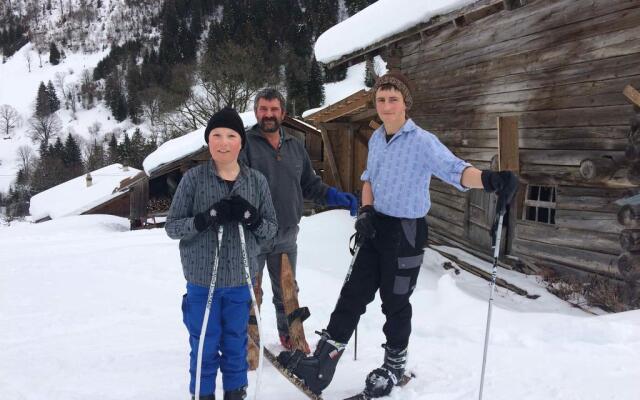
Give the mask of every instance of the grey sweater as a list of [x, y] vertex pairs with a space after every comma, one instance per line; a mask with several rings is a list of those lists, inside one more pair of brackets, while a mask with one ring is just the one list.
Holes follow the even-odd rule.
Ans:
[[[244, 198], [257, 208], [262, 219], [261, 223], [253, 232], [245, 228], [245, 236], [252, 280], [257, 272], [256, 256], [259, 252], [259, 244], [273, 238], [277, 230], [276, 218], [267, 182], [264, 176], [257, 171], [243, 165], [231, 191], [225, 181], [216, 174], [215, 163], [211, 162], [191, 168], [182, 178], [173, 199], [166, 222], [165, 229], [169, 237], [180, 240], [179, 247], [184, 276], [188, 282], [202, 286], [210, 286], [217, 245], [217, 226], [213, 226], [202, 232], [196, 230], [194, 224], [194, 215], [208, 209], [219, 200], [232, 194], [237, 194]], [[224, 229], [217, 276], [216, 287], [234, 287], [246, 285], [239, 232], [237, 223], [223, 224]]]
[[301, 218], [303, 210], [303, 199], [311, 200], [320, 205], [326, 204], [326, 194], [328, 187], [314, 171], [309, 157], [303, 144], [297, 139], [285, 132], [281, 148], [277, 152], [270, 144], [267, 139], [263, 137], [257, 125], [247, 131], [247, 144], [240, 156], [241, 160], [251, 167], [261, 172], [267, 179], [271, 191], [279, 228], [284, 229], [297, 225]]

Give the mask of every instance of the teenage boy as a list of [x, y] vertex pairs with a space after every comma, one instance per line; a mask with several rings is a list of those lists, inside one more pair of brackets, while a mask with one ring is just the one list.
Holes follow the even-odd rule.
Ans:
[[372, 90], [377, 113], [384, 124], [373, 133], [369, 141], [367, 166], [361, 177], [363, 182], [362, 203], [355, 225], [360, 245], [349, 279], [345, 282], [327, 328], [321, 332], [321, 338], [313, 355], [307, 357], [298, 352], [282, 352], [279, 358], [315, 392], [320, 392], [331, 382], [337, 363], [368, 304], [374, 299], [375, 293], [379, 290], [386, 321], [383, 328], [386, 339], [383, 365], [367, 375], [365, 392], [371, 397], [387, 396], [404, 375], [411, 326], [412, 310], [409, 299], [416, 285], [424, 253], [422, 247], [427, 238], [427, 225], [424, 218], [430, 207], [429, 186], [432, 174], [462, 191], [472, 188], [480, 188], [498, 194], [500, 207], [509, 203], [517, 189], [518, 179], [512, 172], [481, 171], [455, 156], [431, 133], [417, 126], [407, 115], [413, 103], [411, 85], [407, 78], [398, 73], [388, 73], [378, 79]]

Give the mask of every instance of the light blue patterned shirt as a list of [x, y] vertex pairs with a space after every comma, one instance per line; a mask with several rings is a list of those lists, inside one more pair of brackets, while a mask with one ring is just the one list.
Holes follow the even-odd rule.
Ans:
[[448, 148], [443, 145], [435, 135], [418, 126], [409, 118], [388, 143], [385, 138], [386, 132], [383, 125], [375, 131], [369, 140], [367, 166], [360, 179], [371, 183], [375, 209], [384, 214], [400, 218], [420, 218], [426, 215], [431, 205], [429, 189], [432, 174], [462, 191], [469, 190], [460, 184], [463, 170], [472, 165], [455, 156]]

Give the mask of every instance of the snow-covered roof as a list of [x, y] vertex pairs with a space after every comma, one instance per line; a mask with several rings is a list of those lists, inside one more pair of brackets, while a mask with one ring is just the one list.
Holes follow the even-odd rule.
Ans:
[[379, 0], [351, 17], [332, 27], [318, 37], [315, 46], [316, 59], [323, 63], [329, 63], [337, 60], [344, 56], [369, 46], [393, 35], [404, 31], [437, 15], [445, 14], [454, 11], [479, 0]]
[[30, 201], [30, 213], [35, 221], [48, 217], [52, 219], [74, 215], [79, 215], [123, 194], [117, 190], [123, 180], [134, 176], [142, 171], [129, 167], [124, 171], [122, 164], [113, 164], [91, 172], [92, 185], [87, 187], [85, 174], [75, 178], [33, 196]]
[[[367, 89], [365, 82], [365, 78], [366, 62], [362, 62], [348, 68], [345, 79], [341, 81], [328, 83], [324, 85], [325, 93], [325, 100], [322, 106], [305, 111], [302, 115], [305, 118], [329, 106], [338, 102], [363, 89]], [[386, 63], [377, 55], [374, 59], [374, 69], [378, 75], [382, 75], [387, 72]]]
[[[197, 130], [174, 139], [166, 141], [157, 149], [146, 157], [143, 163], [143, 167], [146, 174], [150, 176], [154, 170], [164, 165], [183, 158], [200, 150], [207, 147], [203, 133], [204, 127]], [[256, 120], [254, 111], [248, 111], [239, 114], [246, 128], [250, 127], [256, 124]]]

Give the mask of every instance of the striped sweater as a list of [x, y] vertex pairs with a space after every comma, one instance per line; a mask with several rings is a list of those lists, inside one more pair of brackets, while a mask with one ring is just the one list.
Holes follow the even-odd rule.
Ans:
[[[206, 210], [223, 198], [236, 193], [247, 200], [258, 209], [262, 222], [253, 232], [245, 228], [245, 236], [252, 280], [258, 268], [256, 257], [259, 252], [260, 244], [273, 238], [277, 230], [276, 217], [267, 181], [261, 173], [241, 164], [241, 170], [231, 190], [224, 180], [217, 175], [215, 165], [212, 161], [190, 169], [182, 178], [173, 199], [166, 222], [165, 229], [169, 237], [180, 240], [179, 247], [184, 276], [188, 282], [202, 286], [210, 286], [217, 245], [217, 225], [198, 233], [194, 225], [194, 216], [198, 213]], [[223, 226], [224, 230], [217, 276], [216, 287], [234, 287], [246, 285], [238, 227], [237, 223], [228, 223]]]

